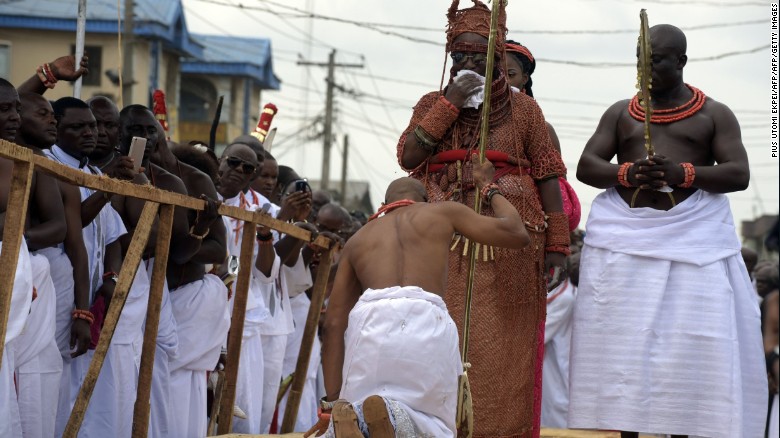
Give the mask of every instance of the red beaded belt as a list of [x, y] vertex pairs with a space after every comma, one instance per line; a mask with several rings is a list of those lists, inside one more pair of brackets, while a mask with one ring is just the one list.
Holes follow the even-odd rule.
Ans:
[[[492, 150], [486, 150], [485, 155], [487, 160], [491, 161], [496, 169], [494, 181], [507, 174], [530, 174], [530, 163], [526, 160], [519, 160], [504, 152]], [[460, 149], [441, 152], [433, 156], [429, 162], [428, 167], [428, 172], [438, 172], [444, 170], [447, 164], [457, 162], [466, 162], [470, 160], [469, 153], [473, 151], [463, 149]]]

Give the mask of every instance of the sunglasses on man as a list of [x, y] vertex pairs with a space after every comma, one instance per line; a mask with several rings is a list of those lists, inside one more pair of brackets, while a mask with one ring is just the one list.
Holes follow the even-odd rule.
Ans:
[[255, 173], [257, 167], [255, 165], [240, 158], [232, 156], [227, 156], [225, 160], [228, 166], [232, 169], [237, 169], [240, 167], [243, 173], [247, 174], [251, 174]]
[[478, 53], [456, 52], [451, 52], [450, 56], [454, 63], [454, 64], [458, 65], [465, 64], [468, 59], [471, 59], [474, 64], [480, 66], [486, 64], [487, 53], [476, 52]]

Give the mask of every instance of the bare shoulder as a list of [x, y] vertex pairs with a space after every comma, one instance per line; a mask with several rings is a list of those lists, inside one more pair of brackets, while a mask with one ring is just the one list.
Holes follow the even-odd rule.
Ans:
[[612, 104], [603, 114], [602, 119], [604, 118], [611, 117], [618, 118], [623, 115], [628, 115], [628, 109], [631, 99], [623, 99]]
[[705, 104], [703, 108], [704, 113], [712, 117], [717, 121], [727, 120], [736, 122], [736, 117], [731, 109], [727, 105], [712, 98], [707, 95]]
[[211, 197], [216, 196], [216, 190], [213, 182], [208, 175], [196, 168], [185, 163], [180, 163], [182, 171], [182, 181], [190, 192], [201, 194], [205, 194]]
[[149, 172], [153, 172], [154, 179], [153, 180], [156, 187], [178, 193], [183, 194], [187, 194], [186, 188], [183, 182], [177, 176], [154, 164], [150, 163], [151, 168]]

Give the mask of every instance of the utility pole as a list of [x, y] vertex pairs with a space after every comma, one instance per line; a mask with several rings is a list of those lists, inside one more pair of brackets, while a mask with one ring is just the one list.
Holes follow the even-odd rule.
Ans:
[[[86, 15], [87, 0], [79, 0], [78, 5], [77, 26], [75, 50], [75, 69], [78, 70], [84, 53], [85, 37]], [[80, 77], [74, 82], [73, 97], [81, 99], [82, 77]]]
[[341, 192], [341, 204], [344, 205], [346, 201], [347, 177], [348, 150], [349, 146], [349, 138], [348, 134], [344, 134], [344, 139], [342, 159], [341, 184], [340, 190]]
[[336, 50], [334, 48], [329, 55], [329, 59], [327, 63], [319, 63], [307, 61], [298, 61], [296, 65], [306, 65], [327, 67], [328, 73], [326, 80], [327, 84], [323, 149], [323, 160], [321, 178], [321, 189], [328, 190], [330, 175], [330, 157], [332, 142], [333, 102], [335, 83], [335, 67], [354, 68], [363, 68], [363, 64], [335, 63]]
[[122, 56], [123, 60], [122, 79], [122, 106], [133, 104], [132, 89], [134, 82], [133, 76], [134, 64], [133, 60], [134, 32], [134, 0], [125, 0], [125, 5], [123, 29], [123, 39]]

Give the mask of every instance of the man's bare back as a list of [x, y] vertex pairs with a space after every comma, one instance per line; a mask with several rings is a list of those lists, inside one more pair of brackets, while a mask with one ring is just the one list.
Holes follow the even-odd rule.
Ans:
[[[498, 191], [496, 186], [489, 186], [493, 179], [494, 169], [490, 162], [479, 163], [475, 155], [472, 159], [474, 181], [480, 190], [488, 185], [486, 201], [494, 211], [495, 217], [482, 216], [462, 204], [451, 202], [428, 204], [426, 190], [420, 181], [412, 178], [402, 178], [391, 183], [386, 194], [386, 214], [368, 223], [347, 242], [341, 257], [328, 307], [323, 336], [323, 364], [327, 402], [339, 398], [344, 360], [344, 335], [348, 326], [349, 314], [366, 289], [381, 289], [396, 286], [415, 286], [434, 294], [443, 295], [446, 283], [449, 247], [454, 233], [459, 233], [473, 241], [505, 248], [521, 248], [529, 243], [530, 238], [516, 209]], [[316, 426], [307, 433], [312, 433], [320, 427]], [[388, 208], [398, 202], [399, 208]]]
[[[528, 244], [529, 238], [522, 221], [514, 207], [499, 194], [493, 196], [491, 205], [497, 214], [495, 218], [480, 216], [468, 207], [456, 202], [426, 203], [425, 189], [419, 181], [409, 178], [403, 178], [392, 183], [387, 192], [387, 203], [405, 199], [417, 202], [412, 205], [390, 210], [383, 216], [371, 221], [350, 239], [344, 249], [339, 270], [335, 281], [344, 280], [348, 276], [359, 284], [358, 293], [368, 288], [378, 289], [394, 286], [416, 286], [442, 296], [446, 288], [449, 248], [454, 233], [459, 233], [474, 241], [498, 247], [520, 248]], [[481, 164], [474, 161], [477, 184], [482, 187], [490, 183], [494, 172], [492, 165], [488, 162]]]

